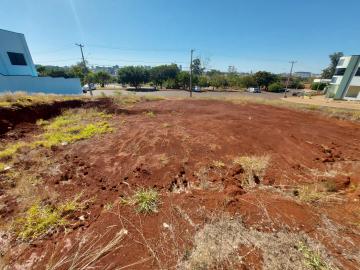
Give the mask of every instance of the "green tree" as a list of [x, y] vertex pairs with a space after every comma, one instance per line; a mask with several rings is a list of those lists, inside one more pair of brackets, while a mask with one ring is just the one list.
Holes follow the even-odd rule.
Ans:
[[330, 64], [327, 68], [322, 71], [322, 78], [329, 79], [331, 79], [335, 72], [337, 64], [338, 64], [340, 58], [344, 55], [343, 52], [336, 52], [330, 55], [329, 56], [330, 60]]
[[175, 79], [178, 74], [180, 71], [179, 67], [175, 64], [170, 64], [172, 65], [162, 65], [154, 67], [150, 70], [150, 78], [153, 83], [157, 86], [160, 85], [161, 89], [164, 83], [164, 82], [170, 79]]
[[137, 88], [142, 84], [148, 82], [150, 77], [150, 73], [148, 68], [143, 66], [125, 66], [127, 67], [120, 68], [118, 71], [118, 79], [119, 83], [128, 84]]
[[202, 76], [199, 77], [198, 82], [199, 86], [202, 87], [208, 87], [209, 85], [209, 80], [207, 76], [202, 75]]
[[225, 87], [229, 84], [228, 83], [226, 79], [225, 75], [219, 74], [220, 75], [215, 75], [210, 78], [210, 82], [209, 82], [212, 87], [215, 88]]
[[179, 72], [176, 78], [176, 80], [181, 88], [184, 89], [189, 89], [189, 86], [190, 76], [189, 72], [185, 71], [180, 71], [182, 72]]
[[256, 82], [259, 87], [265, 87], [267, 90], [269, 85], [277, 81], [278, 81], [278, 77], [276, 75], [269, 72], [263, 71], [259, 71], [254, 74], [254, 78]]
[[250, 75], [246, 75], [248, 76], [243, 76], [239, 78], [239, 86], [242, 87], [246, 88], [253, 87], [257, 85], [257, 83], [254, 76]]
[[102, 86], [100, 87], [105, 87], [105, 84], [109, 83], [109, 82], [111, 78], [110, 74], [108, 72], [104, 71], [100, 71], [96, 73], [95, 74], [95, 79], [96, 83], [98, 83]]
[[201, 64], [201, 60], [198, 58], [194, 58], [196, 59], [193, 59], [192, 67], [193, 73], [194, 75], [198, 75], [199, 76], [203, 74], [204, 70], [204, 69]]
[[268, 88], [268, 91], [273, 92], [279, 92], [283, 91], [285, 87], [283, 83], [279, 82], [273, 82], [275, 83], [271, 83]]

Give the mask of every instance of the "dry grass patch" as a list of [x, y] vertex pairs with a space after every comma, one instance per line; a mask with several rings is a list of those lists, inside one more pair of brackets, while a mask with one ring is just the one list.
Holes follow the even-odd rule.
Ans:
[[72, 96], [74, 95], [69, 96], [63, 95], [49, 94], [41, 93], [29, 94], [25, 92], [17, 91], [19, 92], [6, 92], [0, 95], [0, 107], [22, 106], [23, 107], [29, 106], [37, 104], [52, 103], [58, 101], [72, 100], [81, 99], [86, 99], [86, 97], [80, 96]]
[[140, 102], [155, 101], [164, 100], [165, 98], [157, 96], [152, 95], [140, 96], [136, 95], [136, 93], [127, 94], [123, 94], [119, 91], [116, 91], [114, 95], [110, 98], [115, 102], [113, 103], [124, 106], [130, 106]]
[[259, 184], [265, 174], [266, 169], [268, 166], [270, 158], [267, 154], [262, 156], [242, 156], [234, 159], [234, 163], [239, 165], [243, 168], [244, 172], [244, 177], [243, 182], [242, 184], [246, 186], [254, 186], [255, 184]]
[[[107, 230], [104, 234], [92, 235], [94, 234], [87, 234], [83, 236], [79, 242], [72, 246], [70, 250], [67, 250], [55, 263], [53, 260], [55, 253], [53, 255], [51, 262], [47, 265], [46, 269], [53, 270], [61, 269], [76, 270], [80, 270], [100, 268], [96, 265], [99, 261], [101, 259], [107, 255], [118, 250], [122, 246], [122, 242], [128, 233], [128, 231], [124, 228], [112, 235], [110, 234], [111, 230]], [[59, 246], [56, 251], [61, 253], [64, 248], [63, 246]], [[110, 239], [108, 240], [102, 241], [105, 239]], [[101, 268], [104, 269], [109, 269], [107, 268]], [[107, 265], [111, 265], [110, 263]]]
[[212, 166], [213, 166], [218, 169], [224, 168], [225, 167], [225, 163], [223, 161], [219, 160], [216, 160], [212, 162]]
[[[224, 266], [231, 269], [238, 269], [247, 255], [241, 256], [238, 251], [241, 246], [245, 246], [251, 251], [259, 250], [262, 257], [262, 269], [267, 270], [300, 269], [337, 269], [334, 265], [334, 261], [328, 254], [325, 248], [320, 244], [314, 241], [304, 234], [284, 231], [271, 233], [258, 231], [244, 226], [240, 217], [232, 217], [225, 215], [221, 215], [212, 218], [202, 229], [197, 232], [194, 238], [194, 249], [179, 263], [180, 269], [225, 269]], [[313, 265], [320, 265], [326, 268], [314, 268]]]

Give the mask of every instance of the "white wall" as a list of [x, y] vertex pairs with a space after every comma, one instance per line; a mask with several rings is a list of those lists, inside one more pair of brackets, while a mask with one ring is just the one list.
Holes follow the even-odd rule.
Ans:
[[5, 91], [15, 91], [38, 92], [60, 94], [81, 94], [81, 88], [80, 79], [76, 78], [67, 78], [69, 79], [61, 78], [44, 77], [22, 76], [6, 76], [0, 75], [0, 92]]
[[[29, 50], [24, 35], [20, 33], [17, 33], [0, 29], [0, 73], [4, 75], [24, 75], [37, 76], [37, 72], [35, 67]], [[12, 65], [8, 56], [7, 52], [22, 53], [26, 61], [27, 65], [25, 66]]]

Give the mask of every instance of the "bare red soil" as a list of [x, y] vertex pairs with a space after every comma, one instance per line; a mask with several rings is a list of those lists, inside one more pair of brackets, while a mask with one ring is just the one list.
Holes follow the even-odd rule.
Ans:
[[[130, 265], [127, 269], [171, 269], [187, 256], [193, 247], [193, 236], [209, 220], [209, 216], [224, 213], [235, 216], [241, 216], [246, 227], [266, 232], [274, 232], [285, 229], [292, 232], [301, 232], [320, 242], [334, 259], [340, 269], [359, 269], [360, 221], [360, 124], [348, 121], [332, 119], [312, 113], [257, 104], [236, 105], [229, 102], [190, 100], [175, 101], [167, 100], [137, 104], [123, 113], [115, 114], [112, 120], [116, 130], [112, 133], [53, 149], [48, 154], [50, 159], [61, 165], [58, 175], [47, 176], [42, 188], [51, 190], [59, 194], [58, 201], [73, 197], [82, 192], [82, 200], [91, 199], [89, 207], [73, 215], [72, 225], [65, 231], [60, 231], [30, 244], [11, 241], [9, 250], [5, 257], [11, 269], [46, 269], [53, 263], [70, 254], [75, 254], [84, 236], [88, 236], [90, 243], [95, 243], [95, 238], [100, 237], [95, 246], [100, 246], [112, 239], [121, 228], [125, 228], [128, 232], [117, 249], [112, 250], [96, 262], [96, 269], [118, 269]], [[243, 172], [233, 161], [237, 156], [266, 155], [270, 157], [269, 165], [263, 178], [254, 188], [247, 188], [241, 185], [239, 180]], [[136, 212], [133, 206], [121, 204], [122, 198], [128, 198], [138, 187], [153, 187], [161, 193], [161, 202], [158, 213], [144, 215]], [[332, 181], [331, 194], [324, 199], [313, 202], [302, 202], [298, 195], [299, 187]], [[249, 254], [238, 269], [262, 269], [262, 253], [259, 249], [239, 248], [239, 254]], [[4, 220], [10, 220], [16, 213], [16, 199], [2, 197], [2, 203], [7, 204], [9, 211], [3, 215]], [[225, 166], [215, 167], [213, 161], [222, 161]], [[68, 269], [70, 265], [65, 263], [57, 269]], [[328, 171], [336, 171], [335, 175], [328, 176]], [[154, 115], [144, 113], [151, 111]]]

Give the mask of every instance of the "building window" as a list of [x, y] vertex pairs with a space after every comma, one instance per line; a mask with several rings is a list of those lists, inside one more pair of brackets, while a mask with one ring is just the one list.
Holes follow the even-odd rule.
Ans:
[[346, 70], [346, 68], [337, 68], [334, 75], [337, 76], [343, 76]]
[[25, 54], [12, 52], [7, 52], [8, 55], [10, 60], [11, 64], [14, 65], [26, 66], [27, 65], [24, 55]]
[[360, 76], [360, 67], [359, 67], [355, 75], [356, 76]]

